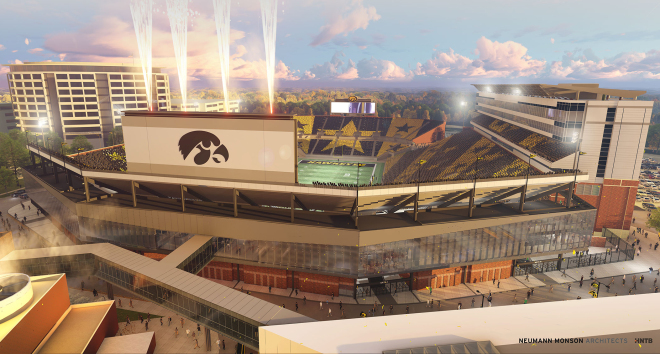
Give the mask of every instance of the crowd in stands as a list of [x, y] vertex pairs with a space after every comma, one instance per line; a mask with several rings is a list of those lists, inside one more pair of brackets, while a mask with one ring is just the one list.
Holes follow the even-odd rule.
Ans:
[[543, 135], [533, 132], [486, 115], [479, 115], [472, 120], [472, 122], [494, 133], [499, 135], [513, 143], [530, 151], [540, 156], [549, 161], [554, 162], [571, 155], [575, 153], [576, 149], [575, 143], [569, 143], [561, 142]]
[[[528, 164], [481, 135], [471, 130], [464, 131], [420, 149], [406, 151], [399, 156], [391, 157], [386, 163], [383, 179], [384, 184], [399, 183], [412, 183], [416, 181], [433, 182], [447, 180], [465, 180], [477, 178], [490, 178], [522, 176], [527, 174], [534, 175], [541, 174], [541, 171], [529, 166]], [[422, 165], [418, 164], [422, 160], [427, 161]]]
[[116, 146], [82, 153], [74, 156], [73, 159], [83, 164], [90, 169], [116, 171], [126, 171], [127, 166], [124, 145]]
[[[315, 186], [326, 187], [342, 187], [355, 188], [356, 184], [355, 183], [351, 184], [344, 183], [324, 182], [315, 181], [311, 183]], [[357, 187], [361, 187], [380, 186], [383, 184], [377, 183], [373, 184], [363, 184], [357, 185]]]

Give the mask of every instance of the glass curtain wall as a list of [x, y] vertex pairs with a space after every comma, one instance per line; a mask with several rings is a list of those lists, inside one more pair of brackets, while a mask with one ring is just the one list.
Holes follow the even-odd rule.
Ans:
[[595, 209], [589, 211], [491, 227], [461, 231], [420, 238], [360, 247], [359, 276], [365, 277], [427, 269], [442, 268], [452, 264], [498, 259], [517, 256], [530, 257], [540, 253], [557, 251], [558, 253], [589, 245], [596, 214]]
[[79, 217], [80, 225], [80, 235], [82, 240], [88, 242], [110, 242], [114, 244], [141, 247], [157, 250], [174, 250], [190, 239], [194, 235], [187, 233], [181, 233], [161, 230], [107, 221], [84, 217]]
[[78, 216], [56, 198], [45, 188], [41, 184], [37, 182], [33, 176], [26, 172], [23, 174], [26, 192], [33, 201], [46, 211], [50, 216], [54, 218], [73, 235], [80, 240], [80, 233], [79, 229]]

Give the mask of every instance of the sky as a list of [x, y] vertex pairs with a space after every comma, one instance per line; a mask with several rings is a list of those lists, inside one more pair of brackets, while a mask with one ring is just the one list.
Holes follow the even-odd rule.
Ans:
[[[436, 0], [277, 0], [276, 88], [316, 88], [417, 89], [468, 87], [472, 83], [546, 83], [595, 82], [610, 88], [660, 89], [660, 0], [462, 0], [458, 1]], [[0, 23], [4, 24], [0, 36], [0, 64], [42, 61], [66, 61], [139, 63], [139, 52], [128, 0], [2, 0], [0, 4]], [[266, 67], [260, 5], [259, 0], [231, 0], [230, 87], [266, 87]], [[189, 6], [187, 83], [189, 88], [221, 88], [220, 61], [212, 0], [190, 0]], [[154, 0], [152, 62], [169, 73], [172, 90], [178, 90], [177, 67], [165, 0]], [[4, 76], [10, 69], [2, 65], [0, 75]], [[0, 79], [0, 88], [7, 88], [5, 77]]]

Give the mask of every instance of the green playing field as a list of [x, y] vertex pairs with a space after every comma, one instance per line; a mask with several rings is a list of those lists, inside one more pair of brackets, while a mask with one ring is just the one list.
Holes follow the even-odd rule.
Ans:
[[[355, 184], [358, 171], [357, 162], [340, 161], [342, 162], [333, 161], [302, 160], [298, 165], [298, 179], [300, 184], [311, 184], [314, 182], [328, 182], [350, 184]], [[383, 167], [383, 163], [360, 163], [359, 172], [359, 184], [363, 185], [369, 184], [373, 172], [374, 178], [373, 183], [380, 183], [382, 175]]]

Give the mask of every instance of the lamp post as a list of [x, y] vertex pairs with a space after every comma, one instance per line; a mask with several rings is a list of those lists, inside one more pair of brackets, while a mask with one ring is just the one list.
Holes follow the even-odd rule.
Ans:
[[482, 296], [482, 302], [481, 306], [482, 308], [484, 307], [484, 303], [485, 295], [478, 290], [475, 291], [478, 293]]

